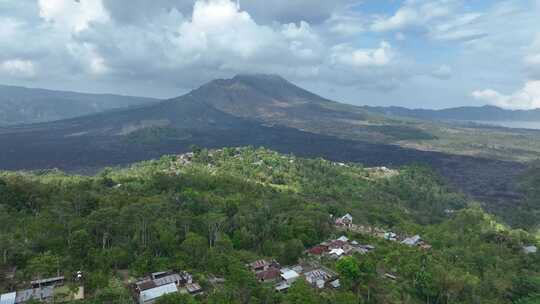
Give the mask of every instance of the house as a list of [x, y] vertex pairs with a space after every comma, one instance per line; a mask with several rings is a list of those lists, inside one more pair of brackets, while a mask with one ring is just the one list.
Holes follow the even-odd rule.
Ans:
[[186, 289], [189, 294], [193, 295], [197, 294], [202, 293], [203, 290], [201, 286], [197, 283], [190, 283], [185, 286]]
[[255, 273], [258, 280], [258, 281], [263, 282], [272, 282], [277, 280], [281, 277], [281, 273], [280, 269], [276, 268], [270, 268], [266, 270]]
[[[84, 287], [80, 286], [79, 287], [77, 292], [73, 293], [68, 287], [64, 286], [65, 280], [65, 276], [60, 276], [56, 277], [35, 280], [30, 282], [31, 288], [5, 294], [0, 296], [0, 304], [16, 304], [25, 303], [32, 300], [40, 302], [49, 302], [54, 301], [59, 302], [63, 302], [71, 300], [84, 299]], [[82, 277], [82, 272], [80, 274]]]
[[369, 251], [374, 250], [375, 248], [375, 246], [371, 245], [367, 244], [369, 245], [360, 245], [359, 247], [363, 248]]
[[302, 279], [309, 283], [314, 288], [320, 289], [327, 288], [335, 288], [339, 287], [339, 282], [337, 273], [315, 262], [311, 262], [309, 263], [304, 263], [284, 268], [281, 269], [280, 281], [275, 286], [275, 291], [285, 291], [292, 286], [293, 283], [300, 279]]
[[357, 245], [353, 247], [353, 252], [355, 252], [359, 253], [363, 255], [369, 253], [372, 249], [373, 251], [374, 247], [370, 245]]
[[383, 237], [384, 237], [385, 240], [396, 241], [397, 241], [397, 234], [392, 232], [385, 232]]
[[267, 270], [270, 267], [271, 263], [265, 260], [258, 260], [249, 264], [250, 269], [254, 272], [263, 271]]
[[320, 268], [318, 268], [304, 273], [304, 278], [305, 276], [306, 281], [316, 288], [321, 289], [325, 287], [328, 284], [335, 279], [336, 275], [336, 274], [326, 269]]
[[31, 281], [31, 284], [32, 288], [39, 288], [49, 286], [57, 287], [59, 286], [63, 286], [65, 281], [65, 277], [63, 276], [57, 276], [59, 277], [54, 277], [50, 278], [42, 279]]
[[179, 291], [176, 284], [174, 283], [170, 283], [165, 285], [159, 286], [141, 291], [139, 295], [139, 303], [142, 304], [148, 304], [155, 303], [156, 300], [164, 295], [178, 292]]
[[280, 277], [281, 281], [275, 285], [275, 290], [279, 292], [283, 292], [289, 289], [290, 287], [300, 276], [299, 272], [297, 272], [297, 270], [301, 271], [301, 268], [294, 267], [292, 268], [282, 268], [280, 271]]
[[322, 255], [327, 252], [328, 252], [328, 246], [321, 245], [317, 245], [317, 246], [311, 248], [307, 251], [308, 253], [309, 254], [318, 256]]
[[133, 289], [137, 299], [140, 304], [154, 303], [156, 299], [166, 294], [177, 292], [184, 293], [197, 294], [203, 291], [200, 285], [194, 282], [192, 275], [187, 272], [183, 271], [176, 273], [168, 271], [161, 272], [155, 272], [146, 277], [141, 279], [133, 284]]
[[347, 214], [341, 217], [336, 219], [335, 224], [338, 226], [342, 226], [349, 227], [352, 225], [353, 221], [353, 217], [348, 212]]
[[341, 257], [345, 254], [345, 251], [343, 249], [339, 248], [335, 249], [333, 249], [329, 252], [329, 256], [333, 258], [339, 259]]
[[332, 249], [342, 249], [347, 243], [346, 241], [340, 240], [332, 240], [329, 244], [328, 248], [331, 250]]
[[411, 246], [416, 246], [421, 241], [421, 237], [419, 235], [415, 235], [415, 236], [407, 238], [400, 243], [406, 245]]
[[276, 285], [275, 290], [279, 292], [283, 292], [287, 290], [288, 290], [288, 287], [289, 289], [291, 285], [288, 283], [284, 281], [281, 282]]
[[248, 264], [248, 265], [252, 272], [254, 272], [257, 278], [261, 282], [269, 282], [279, 280], [281, 273], [280, 271], [281, 267], [276, 261], [269, 262], [265, 260], [258, 260]]
[[342, 236], [337, 239], [337, 240], [345, 243], [349, 241], [349, 240], [346, 236]]
[[16, 292], [10, 292], [12, 293], [8, 293], [0, 295], [0, 304], [15, 304], [16, 298]]
[[31, 300], [42, 301], [44, 302], [52, 300], [54, 296], [54, 287], [50, 286], [39, 288], [35, 288], [13, 292], [8, 293], [6, 294], [0, 295], [0, 304], [18, 304], [27, 302]]
[[300, 276], [300, 274], [296, 271], [292, 269], [288, 268], [285, 268], [281, 269], [281, 276], [282, 280], [290, 284], [291, 284], [297, 280]]

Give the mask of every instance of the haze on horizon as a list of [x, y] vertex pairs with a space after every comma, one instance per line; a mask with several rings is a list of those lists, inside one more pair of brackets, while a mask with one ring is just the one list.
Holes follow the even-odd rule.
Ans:
[[28, 1], [0, 0], [0, 83], [5, 84], [99, 93], [114, 93], [165, 98], [180, 95], [212, 79], [229, 77], [241, 73], [267, 73], [278, 74], [325, 97], [358, 105], [394, 105], [419, 108], [438, 108], [489, 104], [512, 109], [540, 108], [540, 0], [489, 1], [485, 0], [382, 0], [295, 0], [242, 0], [239, 7], [235, 0], [132, 0], [128, 6], [124, 0], [34, 0]]

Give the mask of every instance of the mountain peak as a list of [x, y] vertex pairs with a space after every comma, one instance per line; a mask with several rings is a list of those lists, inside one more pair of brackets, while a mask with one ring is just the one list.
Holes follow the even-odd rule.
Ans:
[[269, 100], [274, 102], [278, 101], [282, 104], [286, 103], [290, 104], [295, 103], [318, 102], [327, 100], [319, 96], [297, 86], [279, 75], [273, 74], [238, 74], [232, 78], [226, 79], [217, 79], [210, 82], [191, 92], [192, 95], [197, 95], [200, 100], [205, 100], [208, 95], [214, 95], [211, 101], [212, 104], [217, 99], [225, 98], [228, 103], [233, 102], [239, 102], [243, 100], [252, 104], [253, 102], [264, 103]]
[[234, 78], [233, 76], [232, 80], [243, 81], [247, 80], [250, 81], [269, 81], [288, 82], [286, 79], [279, 75], [275, 74], [257, 74], [259, 73], [252, 74], [247, 73], [243, 74], [237, 74]]
[[278, 75], [272, 74], [240, 74], [228, 79], [218, 79], [210, 82], [193, 91], [189, 95], [191, 99], [203, 102], [223, 112], [245, 118], [260, 118], [266, 121], [275, 121], [277, 116], [283, 120], [293, 120], [292, 116], [304, 115], [319, 116], [326, 111], [321, 104], [327, 105], [330, 101], [297, 86]]

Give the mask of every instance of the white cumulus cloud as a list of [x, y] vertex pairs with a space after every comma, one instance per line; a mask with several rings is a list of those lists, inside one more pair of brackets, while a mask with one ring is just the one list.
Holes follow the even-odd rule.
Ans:
[[[270, 6], [263, 0], [250, 2], [242, 1], [241, 9], [237, 8], [236, 1], [226, 0], [132, 0], [129, 4], [114, 0], [36, 0], [21, 6], [13, 4], [14, 15], [0, 13], [0, 22], [5, 21], [0, 31], [0, 62], [14, 58], [28, 59], [35, 67], [25, 74], [34, 76], [36, 85], [55, 83], [77, 83], [79, 89], [91, 84], [109, 91], [122, 86], [121, 93], [166, 96], [171, 92], [180, 92], [215, 78], [227, 77], [240, 73], [271, 73], [280, 74], [293, 81], [346, 85], [353, 87], [385, 90], [397, 87], [409, 77], [400, 63], [399, 49], [385, 41], [387, 37], [372, 37], [368, 31], [370, 21], [361, 13], [344, 6], [356, 0], [318, 1], [302, 0], [287, 6], [290, 1], [280, 0]], [[0, 81], [11, 81], [4, 70]], [[265, 7], [276, 12], [264, 12]]]
[[470, 27], [483, 16], [479, 13], [474, 13], [464, 12], [462, 3], [458, 0], [437, 0], [433, 1], [421, 0], [407, 0], [393, 15], [377, 16], [371, 25], [371, 29], [376, 32], [405, 31], [412, 29], [420, 30], [425, 33], [428, 37], [436, 40], [453, 41], [469, 41], [484, 37], [486, 33], [478, 28]]
[[528, 54], [525, 56], [524, 61], [525, 67], [528, 72], [530, 77], [536, 79], [540, 79], [540, 34], [538, 34], [534, 42], [529, 48]]
[[80, 0], [76, 1], [72, 0], [39, 0], [39, 13], [42, 18], [56, 26], [62, 28], [77, 32], [81, 31], [88, 28], [90, 22], [106, 22], [109, 18], [101, 0]]
[[501, 94], [500, 92], [490, 89], [474, 91], [471, 95], [475, 98], [489, 103], [490, 104], [509, 109], [533, 109], [540, 108], [540, 80], [526, 82], [523, 88], [509, 95]]
[[0, 63], [0, 74], [6, 74], [9, 76], [17, 78], [31, 78], [35, 76], [36, 72], [35, 67], [32, 61], [19, 59], [10, 59], [12, 60], [7, 60]]
[[379, 48], [367, 49], [356, 49], [347, 44], [343, 44], [332, 47], [331, 62], [334, 64], [341, 64], [348, 65], [360, 68], [363, 67], [384, 66], [389, 64], [392, 60], [394, 56], [394, 53], [391, 46], [388, 42], [384, 41], [380, 43]]

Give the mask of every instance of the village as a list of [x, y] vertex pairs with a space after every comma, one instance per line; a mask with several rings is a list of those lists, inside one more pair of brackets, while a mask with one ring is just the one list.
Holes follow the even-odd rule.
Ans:
[[[31, 301], [43, 303], [66, 303], [84, 299], [83, 275], [82, 272], [77, 272], [74, 278], [68, 282], [64, 276], [53, 277], [36, 280], [30, 282], [30, 288], [11, 292], [0, 295], [0, 304], [19, 304], [26, 303]], [[178, 293], [189, 294], [195, 296], [203, 293], [202, 287], [195, 281], [190, 273], [183, 271], [178, 272], [166, 271], [152, 273], [145, 277], [136, 279], [132, 282], [128, 282], [126, 285], [135, 303], [142, 304], [149, 304], [154, 303], [159, 298], [167, 294]]]
[[420, 235], [416, 235], [410, 236], [402, 234], [398, 235], [398, 234], [391, 231], [387, 231], [381, 228], [364, 225], [358, 225], [353, 223], [353, 216], [347, 213], [345, 216], [340, 217], [335, 220], [335, 228], [340, 231], [344, 231], [356, 233], [373, 236], [379, 238], [386, 240], [395, 242], [399, 242], [404, 245], [413, 246], [417, 246], [424, 250], [429, 250], [433, 247], [423, 240]]
[[[271, 284], [276, 292], [286, 292], [297, 280], [303, 280], [316, 290], [331, 289], [339, 289], [341, 285], [339, 274], [328, 266], [328, 261], [336, 261], [344, 257], [351, 256], [355, 254], [364, 255], [376, 250], [376, 246], [369, 244], [363, 244], [342, 235], [337, 238], [324, 241], [317, 245], [307, 249], [297, 263], [293, 265], [282, 266], [276, 260], [260, 259], [246, 264], [246, 268], [250, 270], [261, 284]], [[124, 281], [125, 288], [127, 288], [134, 302], [140, 304], [152, 304], [165, 295], [176, 293], [198, 296], [205, 293], [202, 286], [194, 279], [193, 275], [185, 271], [163, 271], [151, 273], [144, 277], [135, 279], [131, 278]], [[57, 303], [70, 302], [84, 299], [83, 273], [78, 271], [70, 282], [63, 276], [42, 279], [31, 281], [29, 288], [11, 292], [0, 295], [0, 304], [18, 304], [33, 301], [44, 303]], [[352, 215], [348, 213], [333, 220], [334, 227], [337, 232], [362, 234], [390, 242], [395, 242], [404, 246], [415, 247], [425, 251], [433, 248], [418, 235], [409, 236], [401, 235], [380, 228], [355, 224]], [[220, 288], [226, 279], [212, 276], [209, 281], [214, 288]], [[390, 280], [398, 280], [398, 274], [386, 272], [381, 275]], [[536, 246], [527, 246], [523, 248], [525, 254], [536, 253]]]
[[[376, 248], [370, 244], [363, 245], [344, 236], [334, 239], [328, 240], [305, 251], [305, 259], [301, 259], [296, 265], [282, 266], [277, 261], [261, 259], [254, 261], [246, 265], [254, 274], [257, 280], [262, 283], [269, 283], [274, 284], [274, 289], [278, 292], [286, 292], [294, 282], [301, 279], [307, 282], [316, 289], [337, 288], [341, 286], [337, 272], [321, 264], [322, 257], [332, 260], [336, 260], [355, 253], [366, 254]], [[191, 274], [185, 271], [175, 272], [171, 271], [153, 272], [144, 277], [124, 282], [135, 302], [141, 304], [151, 304], [164, 295], [172, 293], [182, 293], [196, 296], [204, 293], [200, 284], [196, 282]], [[69, 281], [63, 276], [42, 279], [31, 281], [29, 288], [11, 292], [0, 295], [0, 304], [15, 304], [24, 303], [32, 300], [44, 303], [57, 303], [80, 300], [84, 299], [83, 275], [80, 271], [75, 274], [73, 279]], [[359, 226], [354, 225], [351, 214], [347, 214], [335, 220], [335, 226], [338, 231], [343, 230], [359, 231]]]
[[[375, 246], [368, 244], [361, 244], [343, 235], [335, 239], [328, 240], [308, 249], [304, 253], [305, 258], [300, 259], [296, 265], [283, 266], [274, 260], [259, 259], [246, 265], [260, 283], [273, 284], [275, 292], [285, 292], [298, 280], [304, 280], [316, 289], [335, 289], [341, 286], [338, 273], [323, 264], [321, 260], [326, 259], [336, 261], [346, 256], [350, 256], [356, 253], [363, 255], [375, 250]], [[196, 282], [191, 274], [185, 271], [164, 271], [152, 273], [144, 277], [126, 282], [126, 286], [135, 302], [141, 304], [150, 304], [166, 294], [179, 293], [196, 296], [204, 293], [203, 289], [200, 284]], [[66, 278], [62, 276], [31, 281], [31, 288], [0, 295], [0, 304], [16, 304], [23, 303], [33, 300], [45, 303], [57, 303], [80, 300], [84, 299], [83, 277], [82, 272], [78, 272], [70, 284], [76, 283], [80, 284], [75, 291], [71, 291], [66, 284]], [[432, 247], [424, 242], [420, 236], [404, 237], [398, 237], [395, 233], [369, 227], [354, 224], [352, 215], [347, 214], [334, 220], [334, 225], [337, 231], [369, 234], [390, 241], [400, 241], [403, 245], [418, 246], [423, 249], [428, 249]], [[387, 278], [396, 279], [396, 275], [386, 273]], [[223, 279], [217, 278], [213, 280], [223, 283]]]
[[83, 275], [79, 270], [69, 284], [64, 276], [60, 276], [35, 280], [31, 281], [27, 289], [24, 289], [3, 294], [0, 295], [0, 304], [14, 304], [25, 303], [31, 301], [35, 301], [45, 303], [58, 303], [82, 300], [84, 299], [84, 287], [82, 284]]
[[[356, 253], [362, 255], [367, 254], [376, 249], [372, 244], [361, 244], [354, 240], [350, 240], [347, 236], [343, 235], [335, 239], [327, 240], [305, 251], [305, 258], [301, 259], [298, 264], [287, 266], [282, 266], [275, 260], [270, 261], [262, 259], [248, 264], [247, 266], [256, 276], [258, 281], [262, 283], [270, 283], [274, 284], [274, 289], [279, 292], [286, 292], [294, 282], [301, 279], [307, 281], [314, 289], [337, 288], [341, 286], [337, 272], [323, 265], [322, 260], [326, 259], [335, 261], [347, 256], [353, 255]], [[368, 227], [354, 224], [352, 215], [348, 214], [336, 219], [334, 224], [337, 231], [346, 231], [355, 233], [368, 234], [392, 242], [399, 242], [403, 245], [412, 247], [416, 246], [423, 250], [428, 250], [432, 247], [424, 241], [419, 235], [411, 236], [399, 236], [395, 233], [386, 231], [382, 229]], [[396, 280], [397, 276], [391, 273], [385, 273], [384, 276], [389, 279]]]

